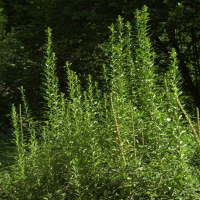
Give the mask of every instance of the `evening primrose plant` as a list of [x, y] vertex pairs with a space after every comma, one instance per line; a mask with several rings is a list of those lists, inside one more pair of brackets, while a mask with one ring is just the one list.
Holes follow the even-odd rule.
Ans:
[[170, 52], [171, 64], [168, 71], [164, 76], [157, 73], [157, 67], [154, 61], [155, 56], [148, 33], [148, 9], [145, 5], [142, 10], [135, 10], [135, 24], [132, 25], [119, 16], [116, 24], [109, 27], [111, 34], [106, 50], [111, 58], [103, 65], [104, 73], [104, 94], [91, 76], [87, 76], [88, 86], [86, 91], [82, 91], [80, 82], [76, 73], [70, 69], [71, 63], [66, 62], [67, 89], [66, 94], [60, 92], [56, 72], [56, 56], [52, 49], [52, 33], [49, 27], [47, 33], [46, 51], [43, 82], [45, 107], [43, 120], [40, 125], [41, 129], [37, 129], [37, 120], [32, 118], [25, 95], [24, 88], [21, 89], [24, 105], [17, 108], [13, 105], [12, 111], [14, 140], [16, 148], [15, 158], [17, 162], [4, 173], [0, 173], [0, 199], [70, 199], [74, 200], [89, 199], [98, 200], [117, 199], [199, 199], [199, 169], [189, 164], [190, 157], [194, 154], [193, 146], [198, 147], [200, 139], [199, 111], [197, 114], [197, 124], [193, 124], [184, 109], [182, 95], [180, 87], [182, 82], [175, 51]]

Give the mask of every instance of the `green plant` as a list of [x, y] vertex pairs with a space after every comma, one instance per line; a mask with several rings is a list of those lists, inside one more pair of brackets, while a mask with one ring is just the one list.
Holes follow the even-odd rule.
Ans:
[[[19, 117], [14, 104], [12, 112], [14, 132], [17, 155], [17, 162], [1, 177], [0, 181], [7, 180], [6, 184], [2, 184], [0, 193], [4, 199], [99, 199], [103, 200], [112, 199], [193, 199], [199, 199], [198, 189], [199, 183], [198, 170], [188, 162], [194, 152], [191, 148], [195, 145], [194, 139], [191, 133], [193, 132], [199, 146], [199, 135], [182, 105], [182, 99], [180, 87], [181, 78], [175, 53], [172, 49], [170, 71], [164, 76], [156, 73], [156, 67], [154, 63], [155, 54], [152, 50], [148, 32], [147, 23], [149, 19], [146, 6], [141, 10], [136, 10], [136, 21], [135, 29], [137, 33], [134, 38], [130, 23], [124, 24], [123, 19], [119, 16], [117, 25], [111, 25], [110, 47], [107, 49], [110, 53], [109, 65], [104, 65], [104, 76], [109, 92], [102, 94], [98, 87], [98, 83], [92, 81], [92, 77], [88, 76], [88, 87], [87, 91], [82, 91], [78, 77], [70, 68], [71, 63], [66, 62], [67, 74], [68, 96], [59, 92], [58, 79], [56, 75], [55, 55], [52, 51], [52, 39], [51, 28], [47, 29], [46, 60], [44, 71], [44, 97], [46, 104], [40, 140], [36, 139], [36, 124], [30, 113], [23, 88], [21, 89], [25, 113], [24, 115], [20, 104], [19, 111]], [[132, 50], [131, 45], [134, 40], [136, 56]], [[199, 129], [199, 115], [197, 111], [197, 129]], [[184, 120], [183, 112], [189, 122], [189, 126]]]

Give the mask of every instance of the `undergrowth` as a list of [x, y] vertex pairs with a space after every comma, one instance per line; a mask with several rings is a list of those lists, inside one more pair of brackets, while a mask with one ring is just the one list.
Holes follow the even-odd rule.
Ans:
[[109, 65], [103, 65], [104, 73], [105, 87], [108, 92], [103, 94], [99, 88], [98, 83], [93, 81], [91, 76], [88, 77], [88, 86], [86, 91], [82, 91], [78, 77], [70, 68], [71, 63], [66, 62], [67, 89], [66, 94], [60, 92], [56, 72], [56, 57], [52, 50], [52, 37], [51, 28], [47, 29], [46, 62], [44, 66], [43, 95], [46, 104], [42, 128], [39, 134], [41, 138], [37, 138], [38, 130], [36, 126], [36, 120], [31, 115], [23, 87], [21, 87], [22, 97], [24, 104], [18, 108], [13, 105], [12, 113], [14, 141], [16, 148], [14, 156], [16, 163], [8, 167], [1, 167], [0, 180], [0, 199], [41, 199], [48, 200], [52, 199], [66, 200], [84, 199], [103, 200], [114, 199], [118, 200], [127, 199], [131, 200], [154, 199], [200, 199], [198, 154], [200, 145], [200, 131], [199, 112], [197, 108], [197, 123], [192, 122], [184, 109], [183, 98], [180, 87], [182, 82], [175, 50], [170, 51], [171, 62], [168, 73], [163, 76], [156, 73], [158, 67], [154, 63], [155, 55], [153, 51], [148, 33], [147, 23], [149, 19], [146, 6], [141, 10], [136, 10], [135, 15], [136, 24], [134, 28], [127, 22], [119, 16], [116, 25], [112, 24], [109, 28], [111, 32], [110, 42], [106, 50], [110, 53]]

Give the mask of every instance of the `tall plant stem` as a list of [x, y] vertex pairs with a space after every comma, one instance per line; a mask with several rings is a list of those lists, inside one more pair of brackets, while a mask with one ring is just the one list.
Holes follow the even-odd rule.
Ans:
[[179, 100], [177, 93], [177, 89], [175, 86], [174, 91], [175, 97], [178, 104], [185, 116], [187, 120], [188, 121], [191, 128], [198, 144], [200, 150], [200, 138], [195, 129], [193, 125], [191, 120], [184, 109], [180, 101]]
[[134, 127], [133, 114], [133, 110], [131, 105], [130, 104], [131, 112], [131, 117], [132, 127], [133, 141], [133, 146], [134, 150], [135, 162], [137, 168], [137, 161], [136, 148], [135, 132]]
[[114, 118], [117, 132], [118, 136], [119, 143], [120, 149], [125, 166], [126, 164], [126, 162], [123, 149], [123, 146], [120, 133], [120, 129], [119, 125], [115, 112], [113, 104], [112, 96], [112, 92], [110, 95], [111, 101], [111, 105]]
[[19, 109], [20, 121], [21, 135], [21, 140], [23, 146], [23, 125], [21, 113], [21, 104], [19, 104]]

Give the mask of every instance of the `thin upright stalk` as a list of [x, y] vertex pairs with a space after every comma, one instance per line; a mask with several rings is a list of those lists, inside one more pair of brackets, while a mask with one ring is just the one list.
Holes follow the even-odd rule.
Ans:
[[110, 97], [111, 101], [111, 105], [114, 118], [117, 132], [118, 136], [119, 143], [120, 149], [124, 163], [126, 166], [126, 162], [123, 149], [123, 146], [120, 133], [120, 127], [116, 116], [113, 104], [112, 96], [112, 92], [110, 95], [111, 99]]

